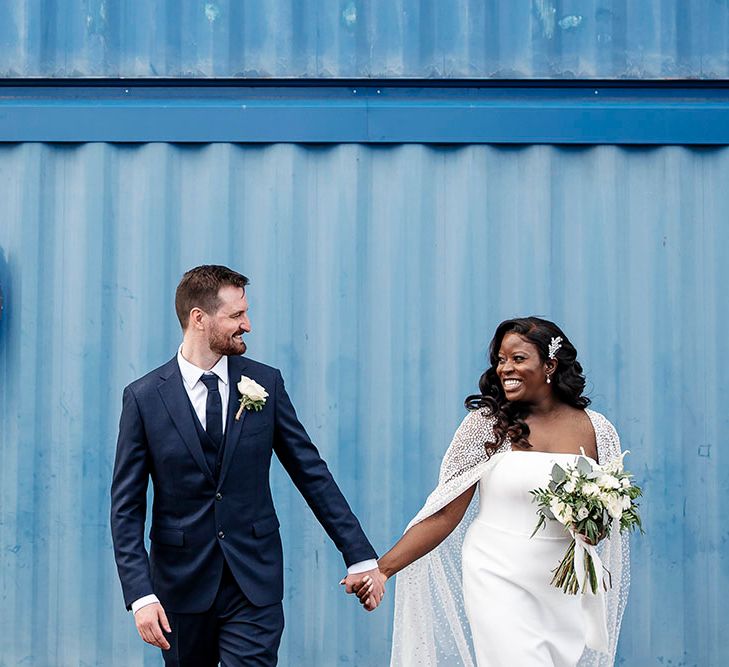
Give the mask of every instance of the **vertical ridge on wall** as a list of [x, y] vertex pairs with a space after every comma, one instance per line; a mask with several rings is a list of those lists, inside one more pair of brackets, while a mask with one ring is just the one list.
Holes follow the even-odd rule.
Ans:
[[0, 77], [100, 77], [389, 78], [726, 78], [729, 73], [729, 6], [717, 0], [655, 0], [633, 4], [624, 0], [569, 2], [546, 0], [516, 3], [470, 0], [442, 3], [431, 0], [397, 0], [385, 3], [367, 3], [360, 0], [244, 3], [227, 0], [204, 2], [109, 3], [102, 0], [63, 4], [50, 0], [31, 2], [0, 2]]
[[[108, 493], [122, 386], [173, 356], [181, 335], [172, 304], [175, 285], [183, 271], [198, 263], [227, 263], [251, 277], [249, 355], [281, 368], [298, 412], [379, 552], [392, 545], [435, 483], [442, 454], [462, 417], [464, 396], [475, 391], [493, 329], [504, 318], [533, 313], [556, 319], [575, 343], [585, 366], [595, 407], [615, 422], [646, 495], [643, 512], [647, 533], [634, 541], [633, 586], [619, 652], [626, 664], [676, 663], [723, 664], [729, 657], [720, 639], [719, 604], [728, 592], [721, 565], [727, 554], [721, 500], [729, 490], [726, 456], [719, 446], [729, 420], [721, 407], [729, 398], [729, 386], [719, 364], [727, 354], [728, 313], [723, 300], [729, 245], [724, 192], [729, 170], [728, 149], [583, 147], [212, 145], [14, 145], [0, 146], [0, 281], [5, 299], [0, 337], [0, 665], [138, 665], [159, 662], [155, 650], [144, 648], [122, 603], [108, 530]], [[281, 652], [281, 664], [387, 664], [393, 596], [375, 614], [365, 615], [337, 586], [344, 569], [339, 556], [277, 463], [271, 478], [285, 546], [287, 627]]]

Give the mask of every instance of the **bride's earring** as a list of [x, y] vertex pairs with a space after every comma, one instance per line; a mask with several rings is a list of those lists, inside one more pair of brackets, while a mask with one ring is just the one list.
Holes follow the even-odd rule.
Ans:
[[546, 382], [547, 384], [551, 384], [551, 379], [549, 375], [547, 375], [546, 378]]

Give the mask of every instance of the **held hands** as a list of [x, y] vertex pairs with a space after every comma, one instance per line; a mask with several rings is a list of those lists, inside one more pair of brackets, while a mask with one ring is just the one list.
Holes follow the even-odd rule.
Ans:
[[140, 608], [134, 615], [135, 623], [140, 636], [146, 642], [164, 650], [170, 650], [170, 645], [163, 633], [163, 631], [170, 633], [171, 629], [163, 607], [160, 603], [153, 603]]
[[349, 574], [339, 583], [345, 586], [345, 590], [347, 594], [355, 593], [366, 611], [372, 611], [378, 607], [384, 596], [385, 590], [385, 584], [387, 577], [381, 573], [379, 569], [375, 569], [356, 574]]

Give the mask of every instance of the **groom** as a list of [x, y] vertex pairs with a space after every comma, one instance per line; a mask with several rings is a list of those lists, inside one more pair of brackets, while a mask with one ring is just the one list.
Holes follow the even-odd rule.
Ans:
[[[175, 305], [184, 338], [175, 358], [125, 388], [111, 492], [111, 525], [116, 561], [125, 600], [143, 640], [162, 649], [165, 664], [183, 667], [275, 665], [283, 627], [283, 563], [279, 526], [268, 481], [271, 458], [274, 452], [341, 553], [349, 570], [344, 582], [349, 593], [377, 569], [376, 554], [321, 457], [297, 418], [278, 370], [242, 356], [247, 348], [242, 336], [251, 331], [246, 294], [247, 278], [226, 267], [205, 265], [186, 272], [177, 287]], [[151, 477], [154, 491], [149, 555], [144, 544], [147, 486]], [[371, 595], [378, 603], [384, 591], [378, 588]]]

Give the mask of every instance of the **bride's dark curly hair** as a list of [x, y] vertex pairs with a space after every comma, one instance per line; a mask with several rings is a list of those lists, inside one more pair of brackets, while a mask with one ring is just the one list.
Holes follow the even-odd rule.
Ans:
[[556, 355], [557, 367], [551, 376], [553, 392], [563, 402], [573, 407], [583, 409], [590, 405], [590, 399], [582, 395], [585, 385], [585, 378], [581, 364], [577, 360], [576, 349], [557, 325], [550, 321], [536, 317], [527, 317], [503, 321], [497, 328], [489, 347], [490, 366], [482, 375], [479, 381], [480, 393], [468, 396], [465, 401], [466, 409], [473, 410], [487, 408], [496, 420], [493, 427], [496, 442], [486, 443], [487, 453], [492, 454], [508, 437], [513, 447], [531, 448], [528, 438], [530, 431], [525, 419], [530, 412], [527, 404], [508, 401], [496, 372], [502, 340], [507, 333], [516, 333], [536, 346], [542, 362], [548, 361], [549, 345], [553, 338], [562, 337], [561, 346]]

